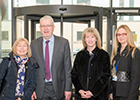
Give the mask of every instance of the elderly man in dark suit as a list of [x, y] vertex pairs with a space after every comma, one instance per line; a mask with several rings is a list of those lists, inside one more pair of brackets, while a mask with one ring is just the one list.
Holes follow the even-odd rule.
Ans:
[[61, 37], [55, 36], [53, 33], [55, 26], [54, 27], [54, 22], [51, 16], [45, 16], [40, 19], [40, 29], [43, 36], [44, 37], [40, 37], [32, 41], [31, 44], [32, 55], [39, 65], [40, 68], [37, 69], [37, 84], [36, 89], [32, 96], [32, 100], [33, 98], [37, 98], [37, 100], [63, 100], [65, 97], [65, 100], [70, 100], [71, 96], [72, 87], [71, 76], [70, 71], [71, 73], [71, 63], [70, 50], [68, 40]]

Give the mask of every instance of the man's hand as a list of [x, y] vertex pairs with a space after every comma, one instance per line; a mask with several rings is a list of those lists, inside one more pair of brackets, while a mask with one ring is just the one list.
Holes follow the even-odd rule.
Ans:
[[35, 90], [31, 96], [31, 100], [37, 99], [37, 97], [35, 92]]
[[111, 92], [110, 97], [110, 99], [113, 100], [113, 94]]
[[71, 92], [65, 91], [65, 100], [70, 100], [71, 96]]

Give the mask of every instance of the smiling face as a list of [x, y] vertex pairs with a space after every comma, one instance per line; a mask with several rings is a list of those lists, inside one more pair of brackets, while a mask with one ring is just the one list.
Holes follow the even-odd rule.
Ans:
[[127, 45], [127, 33], [125, 29], [124, 28], [120, 28], [117, 33], [116, 35], [117, 39], [120, 44]]
[[87, 45], [87, 49], [89, 47], [96, 47], [96, 44], [97, 40], [95, 36], [94, 37], [93, 33], [89, 32], [87, 33], [86, 33], [85, 37], [85, 41]]
[[23, 59], [26, 55], [28, 52], [28, 47], [26, 43], [24, 42], [26, 41], [22, 41], [18, 42], [18, 43], [16, 47], [16, 51], [17, 55], [21, 57]]
[[42, 21], [41, 19], [40, 25], [40, 29], [41, 33], [46, 40], [50, 39], [53, 34], [53, 32], [55, 27], [50, 19], [43, 19]]

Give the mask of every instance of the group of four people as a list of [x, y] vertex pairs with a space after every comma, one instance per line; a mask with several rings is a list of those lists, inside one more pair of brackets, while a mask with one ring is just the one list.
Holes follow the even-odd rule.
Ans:
[[115, 100], [138, 100], [138, 91], [140, 83], [140, 50], [135, 46], [131, 30], [127, 25], [122, 25], [118, 27], [115, 34], [113, 48], [111, 57], [111, 61], [108, 53], [102, 49], [101, 45], [101, 41], [99, 33], [96, 28], [86, 28], [83, 32], [82, 37], [83, 49], [77, 53], [72, 69], [71, 64], [70, 49], [68, 40], [57, 36], [53, 34], [54, 28], [55, 30], [54, 22], [51, 16], [45, 16], [40, 19], [40, 30], [43, 36], [36, 39], [31, 42], [30, 47], [28, 42], [25, 38], [21, 38], [17, 39], [13, 45], [12, 50], [9, 54], [9, 57], [4, 58], [0, 65], [0, 100], [35, 100], [33, 99], [42, 100], [70, 100], [72, 95], [72, 82], [75, 88], [75, 100], [108, 100], [108, 98]]

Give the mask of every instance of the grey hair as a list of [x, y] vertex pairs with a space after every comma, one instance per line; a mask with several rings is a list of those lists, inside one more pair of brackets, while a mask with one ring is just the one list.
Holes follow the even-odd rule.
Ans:
[[54, 21], [52, 17], [48, 15], [43, 16], [40, 20], [41, 23], [41, 21], [46, 19], [51, 20], [51, 21], [54, 26]]

